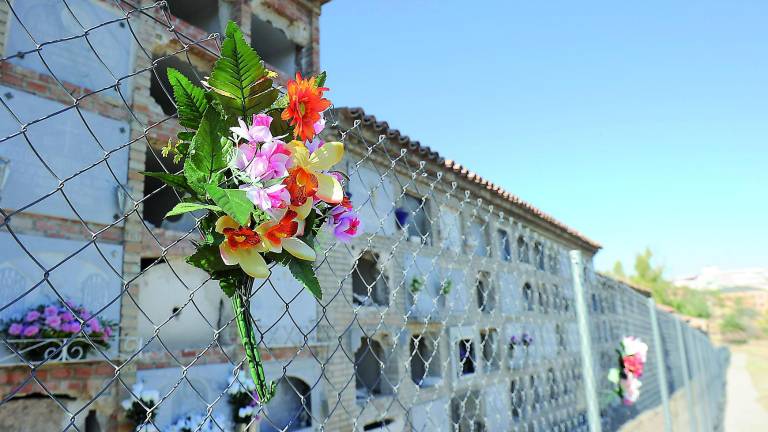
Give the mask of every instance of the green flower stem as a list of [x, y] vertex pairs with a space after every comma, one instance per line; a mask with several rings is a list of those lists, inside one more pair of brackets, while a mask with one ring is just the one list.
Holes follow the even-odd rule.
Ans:
[[264, 405], [271, 399], [275, 392], [276, 384], [273, 382], [267, 383], [256, 339], [253, 328], [250, 312], [250, 293], [253, 281], [251, 278], [245, 285], [244, 289], [236, 291], [232, 298], [233, 309], [239, 332], [249, 365], [252, 378], [256, 386], [260, 404]]

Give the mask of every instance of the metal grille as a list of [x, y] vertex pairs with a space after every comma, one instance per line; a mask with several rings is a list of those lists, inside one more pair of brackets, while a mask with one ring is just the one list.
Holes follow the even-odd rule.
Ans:
[[[9, 430], [184, 430], [177, 422], [188, 417], [189, 431], [273, 430], [384, 431], [542, 431], [615, 430], [631, 424], [673, 425], [676, 430], [722, 430], [723, 392], [727, 353], [713, 347], [705, 335], [661, 311], [631, 287], [593, 272], [591, 262], [594, 246], [530, 208], [498, 193], [476, 178], [357, 110], [333, 109], [327, 113], [326, 139], [342, 141], [346, 148], [347, 191], [363, 218], [366, 233], [347, 245], [326, 239], [315, 266], [325, 295], [320, 302], [302, 289], [282, 267], [273, 267], [270, 279], [256, 282], [250, 302], [268, 379], [278, 383], [277, 395], [245, 425], [235, 425], [228, 394], [243, 383], [244, 356], [227, 302], [215, 282], [183, 262], [198, 235], [194, 216], [164, 221], [159, 217], [180, 199], [172, 191], [137, 174], [140, 170], [177, 172], [179, 166], [159, 150], [178, 128], [164, 71], [170, 65], [198, 80], [219, 49], [219, 35], [200, 32], [172, 16], [164, 3], [94, 0], [4, 0], [0, 5], [1, 70], [0, 163], [0, 320], [12, 320], [38, 304], [58, 302], [83, 326], [89, 319], [74, 304], [118, 325], [108, 347], [95, 340], [88, 326], [62, 339], [4, 334], [0, 355], [0, 425]], [[639, 403], [629, 408], [608, 397], [607, 370], [615, 364], [615, 347], [624, 335], [639, 336], [651, 347]], [[123, 400], [138, 401], [148, 413], [135, 425], [127, 418]], [[143, 404], [137, 383], [160, 394], [154, 406]], [[585, 268], [573, 269], [568, 251], [578, 250]], [[577, 316], [577, 289], [586, 301], [584, 317]], [[585, 373], [596, 379], [597, 390], [590, 393], [584, 383]], [[578, 318], [587, 320], [591, 337], [578, 330]], [[594, 364], [582, 363], [585, 347], [591, 352]], [[590, 402], [598, 408], [599, 417], [589, 416]], [[21, 413], [46, 413], [45, 419]]]

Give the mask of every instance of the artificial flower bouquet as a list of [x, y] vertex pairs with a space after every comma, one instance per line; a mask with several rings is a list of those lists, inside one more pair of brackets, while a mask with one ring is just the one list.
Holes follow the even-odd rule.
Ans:
[[[57, 301], [52, 303], [39, 305], [26, 311], [22, 316], [5, 321], [0, 326], [0, 332], [9, 343], [29, 361], [40, 361], [51, 358], [83, 359], [96, 345], [104, 349], [109, 348], [115, 326], [113, 322], [94, 315], [84, 307], [70, 302], [64, 303]], [[74, 338], [65, 347], [60, 341]], [[64, 352], [57, 352], [60, 348]]]
[[198, 413], [190, 414], [184, 416], [178, 419], [168, 429], [169, 432], [219, 432], [223, 430], [228, 430], [229, 423], [223, 417], [218, 415], [212, 416], [203, 411]]
[[186, 259], [187, 263], [206, 271], [232, 300], [235, 317], [260, 401], [265, 404], [274, 394], [275, 383], [266, 384], [248, 305], [255, 279], [268, 278], [271, 265], [285, 265], [297, 280], [318, 299], [323, 295], [313, 267], [317, 234], [325, 227], [333, 232], [339, 241], [347, 241], [359, 233], [360, 219], [342, 189], [346, 176], [333, 168], [343, 159], [344, 148], [341, 142], [323, 142], [318, 136], [325, 126], [323, 113], [332, 103], [324, 97], [325, 73], [305, 79], [297, 73], [284, 92], [273, 84], [274, 73], [267, 70], [257, 53], [247, 44], [239, 28], [230, 21], [221, 48], [221, 56], [215, 63], [211, 73], [200, 88], [173, 68], [167, 71], [177, 106], [179, 122], [185, 129], [177, 134], [177, 140], [164, 149], [164, 156], [173, 153], [175, 160], [184, 162], [181, 173], [143, 173], [160, 180], [176, 190], [182, 199], [166, 216], [199, 211], [205, 212], [198, 225], [203, 240], [196, 244], [196, 252]]
[[129, 398], [122, 401], [121, 405], [125, 412], [126, 417], [135, 427], [135, 431], [145, 432], [157, 430], [152, 423], [158, 412], [152, 409], [159, 403], [160, 398], [160, 394], [157, 390], [145, 389], [143, 382], [138, 382], [131, 387], [132, 394]]
[[640, 339], [633, 336], [629, 336], [623, 338], [617, 351], [618, 357], [619, 367], [610, 369], [608, 376], [609, 381], [613, 383], [614, 387], [613, 391], [622, 401], [627, 406], [634, 404], [639, 397], [642, 383], [639, 378], [643, 377], [642, 376], [647, 357], [648, 346]]
[[259, 398], [254, 381], [245, 373], [240, 371], [237, 376], [230, 378], [229, 385], [227, 391], [229, 402], [232, 408], [232, 417], [235, 423], [246, 425], [259, 418], [258, 413]]

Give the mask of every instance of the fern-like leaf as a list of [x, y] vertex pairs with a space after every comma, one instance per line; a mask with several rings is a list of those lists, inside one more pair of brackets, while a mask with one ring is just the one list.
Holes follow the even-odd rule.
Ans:
[[175, 101], [176, 101], [179, 121], [181, 126], [191, 129], [196, 130], [208, 105], [203, 89], [192, 84], [190, 80], [177, 70], [172, 68], [168, 68], [167, 73], [169, 81], [172, 87]]
[[277, 96], [277, 92], [272, 90], [272, 82], [267, 76], [267, 72], [259, 55], [248, 45], [241, 31], [234, 22], [229, 22], [226, 31], [226, 37], [222, 44], [221, 51], [221, 56], [216, 62], [208, 82], [209, 85], [226, 110], [240, 116], [244, 117], [260, 109], [264, 106], [269, 107]]

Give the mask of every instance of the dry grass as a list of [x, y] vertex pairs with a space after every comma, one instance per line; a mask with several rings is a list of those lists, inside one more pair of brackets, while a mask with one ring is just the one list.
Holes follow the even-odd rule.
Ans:
[[747, 369], [753, 381], [754, 386], [758, 393], [758, 402], [768, 411], [768, 341], [752, 341], [746, 344], [731, 346], [731, 350], [743, 352], [747, 354]]

